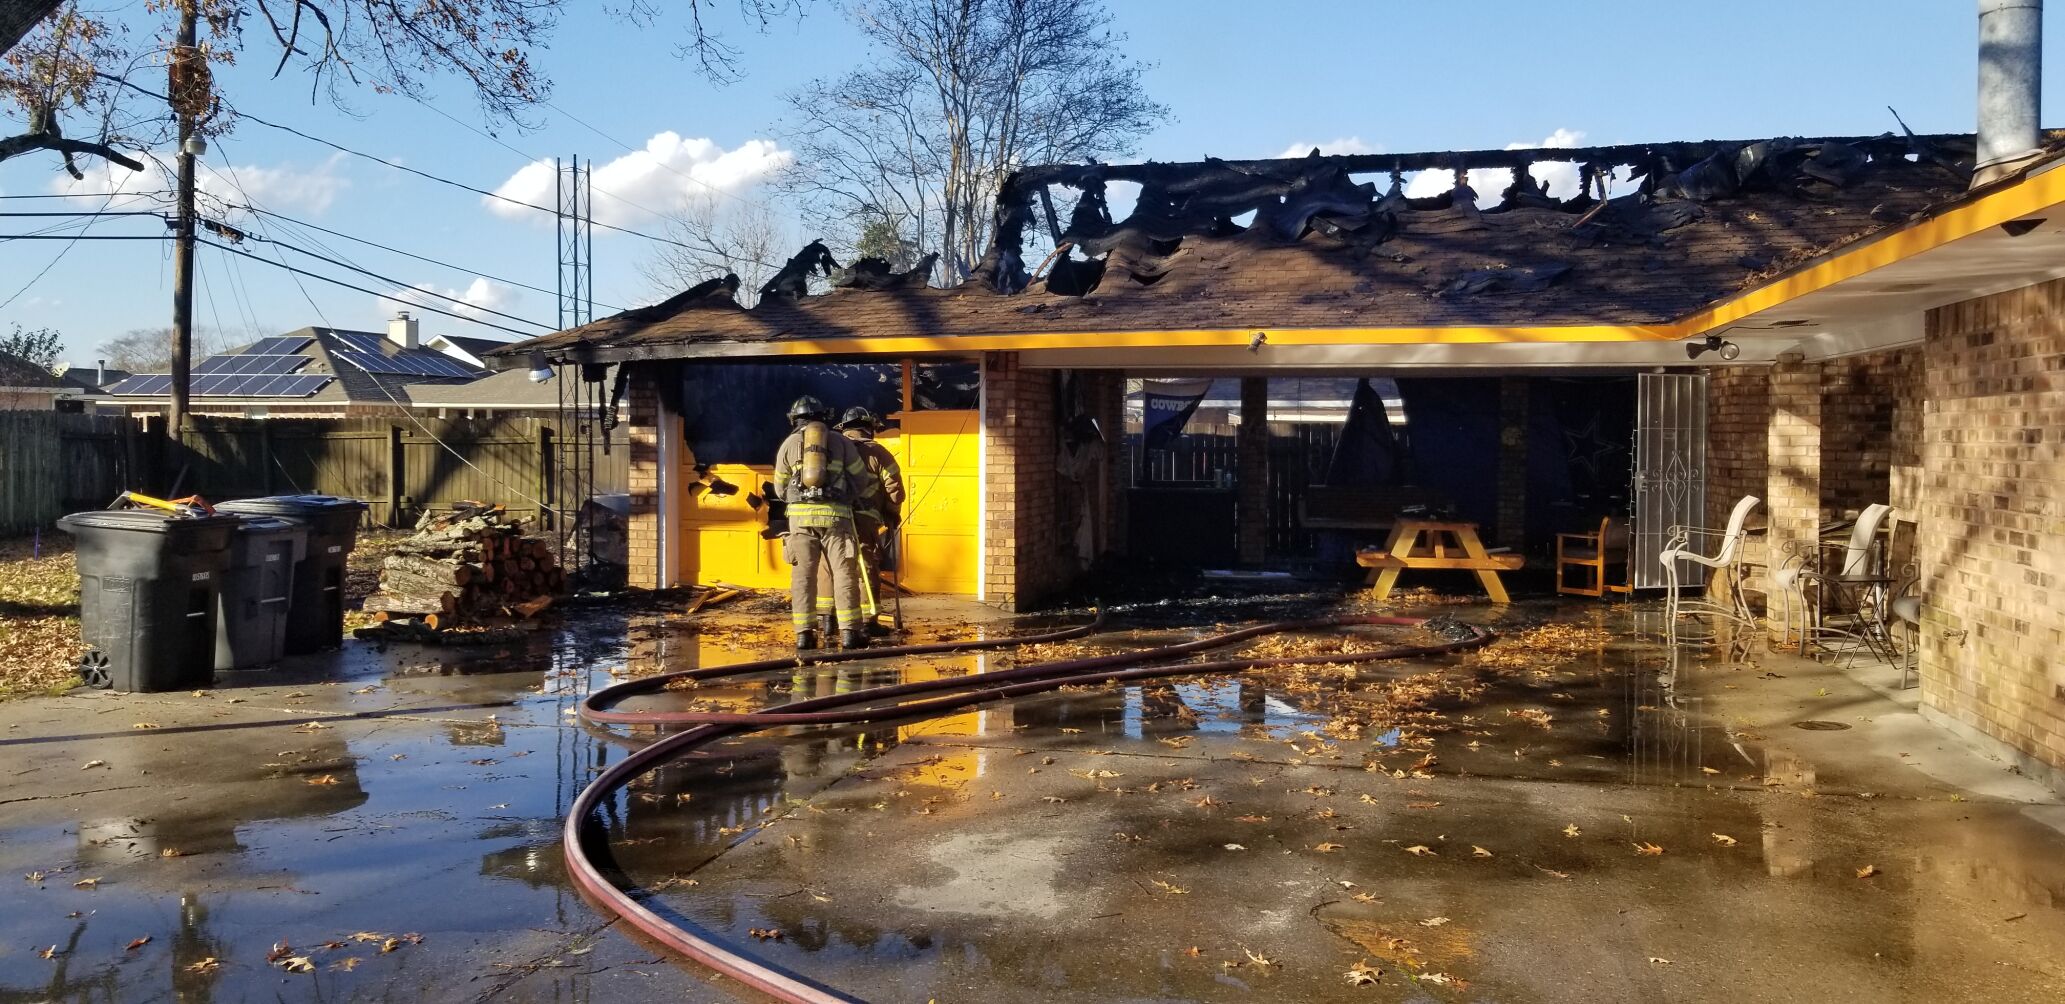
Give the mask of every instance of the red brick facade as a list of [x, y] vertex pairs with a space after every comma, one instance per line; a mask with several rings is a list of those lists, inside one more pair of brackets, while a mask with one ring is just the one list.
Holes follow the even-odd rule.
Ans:
[[2025, 768], [2047, 775], [2054, 788], [2065, 786], [2065, 606], [2065, 375], [2065, 281], [2056, 281], [1936, 309], [1928, 314], [1923, 365], [1925, 388], [1921, 464], [1924, 474], [1920, 547], [1925, 601], [1921, 669], [1923, 706], [1951, 728], [1990, 736], [2018, 753]]
[[632, 588], [655, 589], [672, 584], [660, 582], [661, 523], [659, 506], [660, 460], [658, 432], [658, 366], [627, 366], [626, 411], [629, 456], [628, 583]]

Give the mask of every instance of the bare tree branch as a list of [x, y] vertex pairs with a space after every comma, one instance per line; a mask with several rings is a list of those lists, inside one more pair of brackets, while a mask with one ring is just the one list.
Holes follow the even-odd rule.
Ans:
[[[143, 171], [144, 165], [139, 161], [103, 144], [69, 139], [46, 132], [40, 132], [0, 138], [0, 161], [25, 153], [38, 150], [49, 150], [69, 155], [78, 154], [98, 156], [134, 171]], [[75, 178], [83, 178], [83, 174], [73, 167], [72, 172]]]

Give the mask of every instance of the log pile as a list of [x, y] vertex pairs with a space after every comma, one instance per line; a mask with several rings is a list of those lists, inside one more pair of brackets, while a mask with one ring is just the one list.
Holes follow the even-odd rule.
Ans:
[[454, 626], [528, 619], [540, 614], [566, 586], [566, 578], [547, 542], [523, 536], [525, 519], [510, 515], [503, 507], [464, 502], [452, 512], [426, 515], [418, 522], [415, 534], [394, 549], [381, 565], [378, 591], [367, 598], [363, 608], [382, 623], [406, 617], [433, 631]]

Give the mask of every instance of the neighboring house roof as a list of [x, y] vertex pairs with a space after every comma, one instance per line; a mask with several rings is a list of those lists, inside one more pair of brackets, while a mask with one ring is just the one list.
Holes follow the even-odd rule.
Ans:
[[[486, 409], [505, 410], [553, 410], [561, 407], [561, 381], [570, 378], [565, 372], [544, 383], [533, 382], [527, 369], [520, 368], [499, 372], [481, 379], [462, 384], [416, 385], [407, 389], [410, 403], [420, 408]], [[602, 392], [606, 401], [614, 380], [616, 367], [611, 366], [605, 376]], [[580, 395], [581, 400], [592, 401], [593, 394], [591, 390]]]
[[[379, 404], [409, 406], [409, 388], [420, 385], [462, 383], [479, 379], [486, 371], [430, 348], [404, 349], [380, 333], [307, 326], [280, 336], [265, 339], [195, 362], [190, 379], [191, 395], [197, 403], [249, 406]], [[110, 386], [108, 392], [121, 401], [162, 402], [168, 395], [169, 375], [135, 375]]]
[[57, 374], [60, 379], [81, 389], [97, 393], [131, 375], [128, 371], [113, 369], [105, 369], [105, 383], [101, 381], [103, 371], [96, 368], [82, 367], [67, 367]]
[[70, 391], [76, 388], [34, 363], [13, 354], [0, 352], [0, 387], [12, 390], [39, 390]]
[[[1927, 218], [1968, 198], [1971, 137], [1882, 137], [1845, 140], [1778, 140], [1444, 154], [1324, 156], [1272, 161], [1047, 167], [1020, 172], [1001, 199], [1006, 232], [966, 283], [941, 290], [863, 275], [861, 286], [793, 300], [768, 295], [753, 309], [740, 308], [721, 285], [492, 352], [501, 358], [536, 349], [567, 350], [598, 360], [751, 353], [751, 346], [810, 340], [827, 352], [915, 351], [1012, 335], [1086, 344], [1113, 333], [1157, 333], [1163, 345], [1232, 331], [1530, 329], [1612, 327], [1621, 338], [1682, 338], [1670, 325], [1874, 235]], [[1451, 167], [1507, 167], [1517, 179], [1495, 207], [1479, 209], [1478, 194], [1462, 184], [1436, 198], [1406, 198], [1399, 171]], [[1079, 202], [1060, 238], [1075, 250], [1030, 270], [1045, 274], [1027, 284], [1018, 233], [1046, 222], [1035, 208], [1050, 185], [1074, 189]], [[1527, 167], [1550, 161], [1578, 164], [1585, 191], [1543, 192]], [[1143, 186], [1133, 214], [1115, 224], [1102, 210], [1105, 185], [1121, 180]], [[1627, 182], [1631, 165], [1640, 190], [1600, 202], [1590, 181], [1612, 170]]]
[[505, 340], [457, 335], [437, 335], [424, 340], [424, 345], [442, 349], [456, 358], [479, 366], [487, 353], [512, 343]]

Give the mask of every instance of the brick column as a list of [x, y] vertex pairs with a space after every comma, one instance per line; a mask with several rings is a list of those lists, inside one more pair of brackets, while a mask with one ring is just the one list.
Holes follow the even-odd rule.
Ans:
[[1497, 505], [1494, 538], [1496, 545], [1524, 550], [1527, 506], [1527, 483], [1529, 387], [1525, 377], [1502, 377], [1500, 381], [1500, 402], [1501, 412], [1497, 488]]
[[1058, 538], [1055, 514], [1057, 472], [1054, 379], [1052, 372], [1021, 370], [1017, 353], [988, 353], [982, 363], [983, 397], [982, 430], [984, 449], [984, 594], [988, 601], [1012, 610], [1025, 609], [1064, 582], [1068, 543]]
[[1259, 565], [1265, 560], [1268, 540], [1268, 462], [1269, 434], [1267, 420], [1268, 380], [1260, 377], [1243, 377], [1241, 381], [1241, 422], [1236, 436], [1237, 534], [1239, 560], [1246, 565]]
[[659, 556], [660, 534], [658, 497], [659, 475], [658, 400], [654, 366], [629, 364], [626, 397], [629, 479], [629, 512], [627, 530], [628, 586], [640, 589], [657, 589], [661, 586]]
[[1822, 365], [1817, 363], [1778, 364], [1771, 367], [1769, 396], [1771, 412], [1767, 436], [1768, 482], [1764, 503], [1767, 520], [1766, 559], [1773, 566], [1785, 560], [1789, 541], [1796, 547], [1813, 546], [1821, 520], [1822, 410]]

